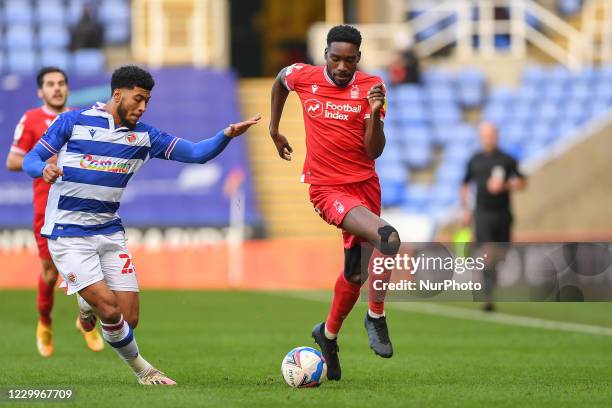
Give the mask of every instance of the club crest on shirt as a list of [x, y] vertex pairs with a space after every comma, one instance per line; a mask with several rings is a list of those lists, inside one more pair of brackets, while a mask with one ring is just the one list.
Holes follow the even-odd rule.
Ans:
[[344, 208], [345, 209], [343, 204], [337, 200], [335, 200], [333, 204], [335, 208], [338, 212], [338, 213], [342, 214], [344, 212]]
[[70, 272], [67, 277], [70, 282], [74, 284], [78, 283], [77, 282], [77, 278], [76, 275], [72, 272]]
[[128, 144], [132, 145], [136, 143], [138, 139], [138, 136], [134, 133], [128, 133], [126, 136], [126, 140]]
[[353, 99], [358, 99], [360, 95], [360, 91], [359, 90], [358, 85], [352, 85], [350, 93], [350, 97]]

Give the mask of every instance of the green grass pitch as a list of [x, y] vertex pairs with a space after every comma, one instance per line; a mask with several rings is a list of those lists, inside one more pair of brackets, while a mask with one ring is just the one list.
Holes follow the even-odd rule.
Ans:
[[[311, 407], [498, 406], [514, 407], [541, 406], [612, 406], [612, 336], [533, 328], [408, 311], [390, 306], [387, 313], [395, 354], [389, 361], [377, 357], [369, 349], [363, 323], [366, 305], [360, 301], [345, 323], [339, 345], [344, 378], [339, 382], [325, 382], [317, 389], [292, 389], [285, 385], [280, 374], [280, 363], [286, 352], [297, 346], [314, 346], [310, 334], [312, 326], [326, 317], [328, 302], [302, 299], [289, 294], [254, 292], [173, 292], [144, 290], [141, 294], [141, 320], [135, 333], [143, 356], [178, 382], [176, 387], [146, 388], [138, 385], [131, 373], [108, 346], [102, 353], [91, 353], [74, 327], [76, 300], [57, 291], [54, 314], [55, 354], [47, 359], [38, 356], [35, 346], [35, 292], [0, 291], [0, 321], [2, 325], [0, 361], [0, 387], [74, 387], [77, 396], [73, 403], [45, 404], [35, 406], [140, 407], [174, 406], [248, 407], [297, 406]], [[498, 305], [502, 313], [612, 327], [612, 304], [505, 304]], [[464, 304], [468, 308], [478, 305]]]

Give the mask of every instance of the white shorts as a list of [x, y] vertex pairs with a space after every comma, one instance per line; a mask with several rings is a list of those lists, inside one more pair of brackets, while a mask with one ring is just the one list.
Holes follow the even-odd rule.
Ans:
[[78, 237], [60, 237], [54, 240], [48, 239], [48, 246], [54, 262], [67, 287], [67, 294], [71, 295], [90, 285], [103, 280], [111, 290], [135, 292], [139, 291], [135, 268], [132, 262], [132, 258], [127, 248], [124, 232], [117, 232], [109, 235], [101, 235]]

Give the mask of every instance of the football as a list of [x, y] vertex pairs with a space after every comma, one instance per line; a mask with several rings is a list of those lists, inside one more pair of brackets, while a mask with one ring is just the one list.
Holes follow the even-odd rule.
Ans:
[[291, 350], [284, 358], [281, 365], [281, 372], [286, 383], [290, 386], [296, 388], [318, 387], [326, 377], [327, 366], [319, 351], [311, 347], [298, 347]]

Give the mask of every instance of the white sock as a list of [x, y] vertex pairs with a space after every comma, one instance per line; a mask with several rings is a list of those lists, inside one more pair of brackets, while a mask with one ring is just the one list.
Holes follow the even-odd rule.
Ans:
[[91, 306], [77, 293], [76, 296], [78, 305], [80, 312], [84, 315], [89, 315], [93, 310]]
[[116, 323], [109, 323], [101, 322], [102, 328], [102, 333], [104, 338], [115, 350], [121, 359], [125, 361], [132, 369], [137, 376], [141, 376], [153, 366], [140, 356], [138, 347], [132, 330], [128, 323], [123, 320], [123, 316], [121, 316], [120, 321]]
[[368, 310], [368, 315], [372, 318], [377, 319], [381, 317], [385, 316], [385, 315], [384, 311], [382, 314], [378, 314], [369, 309]]
[[329, 331], [328, 330], [326, 326], [325, 327], [324, 334], [327, 339], [332, 340], [336, 339], [337, 337], [337, 333], [333, 333]]

